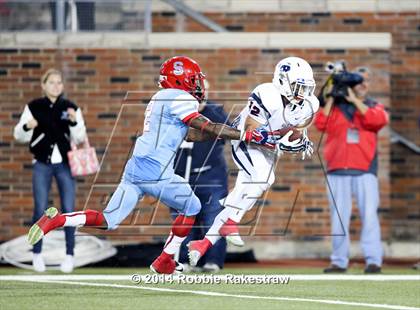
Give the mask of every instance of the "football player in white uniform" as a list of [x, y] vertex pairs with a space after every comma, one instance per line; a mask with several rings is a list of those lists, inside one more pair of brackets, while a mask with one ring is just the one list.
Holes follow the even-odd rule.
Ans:
[[[203, 240], [189, 242], [189, 252], [190, 264], [194, 267], [207, 250], [223, 236], [230, 242], [238, 246], [243, 246], [243, 241], [239, 235], [237, 225], [244, 215], [273, 183], [275, 179], [275, 168], [279, 151], [283, 152], [302, 153], [302, 159], [313, 154], [312, 144], [306, 134], [306, 129], [310, 124], [315, 113], [319, 107], [319, 101], [314, 95], [315, 83], [311, 66], [303, 59], [296, 57], [289, 57], [280, 61], [276, 66], [272, 82], [258, 85], [252, 92], [249, 98], [248, 104], [234, 121], [233, 126], [242, 131], [252, 130], [265, 125], [268, 131], [275, 132], [283, 129], [283, 133], [288, 132], [281, 139], [276, 152], [239, 141], [232, 141], [232, 153], [234, 161], [240, 170], [237, 177], [235, 187], [223, 201], [225, 209], [219, 213]], [[289, 142], [289, 138], [294, 132], [286, 128], [299, 128], [303, 131], [301, 137]]]

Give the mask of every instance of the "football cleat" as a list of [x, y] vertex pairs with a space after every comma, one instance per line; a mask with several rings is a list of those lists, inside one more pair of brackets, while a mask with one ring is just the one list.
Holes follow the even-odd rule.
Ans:
[[155, 259], [155, 260], [150, 266], [150, 270], [155, 273], [162, 274], [171, 274], [182, 273], [184, 269], [184, 265], [174, 260], [172, 255], [171, 255], [164, 252], [159, 256]]
[[244, 246], [244, 242], [240, 236], [238, 226], [237, 228], [237, 223], [230, 219], [229, 218], [220, 229], [219, 232], [221, 236], [225, 237], [228, 242], [236, 246], [240, 247]]
[[59, 226], [54, 224], [54, 220], [58, 214], [59, 213], [57, 209], [53, 207], [50, 208], [49, 208], [45, 211], [43, 216], [31, 227], [28, 234], [28, 242], [32, 245], [36, 244], [36, 243], [42, 239], [44, 235], [48, 233], [51, 230]]
[[205, 238], [201, 240], [192, 241], [187, 244], [188, 250], [189, 250], [188, 255], [190, 263], [191, 266], [195, 267], [202, 256], [204, 256], [207, 251], [212, 245], [211, 242], [207, 239]]

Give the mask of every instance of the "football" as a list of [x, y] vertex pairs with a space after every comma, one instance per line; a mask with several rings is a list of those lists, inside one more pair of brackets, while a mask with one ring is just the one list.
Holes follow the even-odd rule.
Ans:
[[290, 142], [295, 140], [301, 138], [303, 134], [302, 131], [293, 126], [289, 126], [276, 130], [282, 137], [288, 133], [291, 129], [293, 131], [292, 136], [291, 134], [288, 140], [290, 141]]

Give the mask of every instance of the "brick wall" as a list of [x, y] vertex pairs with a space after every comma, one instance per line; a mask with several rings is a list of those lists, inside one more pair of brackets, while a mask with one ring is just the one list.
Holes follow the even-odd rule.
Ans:
[[[204, 14], [230, 31], [247, 32], [387, 32], [392, 33], [393, 43], [390, 54], [382, 57], [389, 57], [391, 64], [391, 127], [403, 136], [420, 145], [420, 69], [420, 12], [350, 12], [284, 13], [210, 13]], [[391, 203], [392, 207], [389, 211], [392, 218], [392, 237], [398, 239], [414, 239], [420, 237], [420, 163], [419, 156], [402, 146], [394, 144], [391, 149]], [[173, 12], [162, 12], [153, 14], [153, 31], [174, 31], [177, 26], [185, 31], [209, 31], [205, 27], [190, 19], [186, 19], [177, 24], [177, 14]], [[362, 62], [369, 64], [372, 58], [381, 57], [381, 51], [372, 51], [363, 58]]]
[[[148, 94], [131, 94], [127, 99], [137, 98], [136, 102], [123, 100], [127, 90], [142, 90], [152, 92], [156, 89], [157, 70], [163, 60], [173, 55], [184, 54], [197, 60], [207, 74], [213, 90], [221, 90], [229, 93], [212, 93], [211, 97], [224, 105], [228, 112], [235, 106], [232, 114], [236, 115], [246, 100], [249, 91], [259, 83], [271, 80], [271, 75], [260, 72], [271, 72], [278, 60], [289, 55], [304, 57], [312, 64], [317, 73], [317, 82], [321, 84], [323, 63], [328, 60], [346, 59], [351, 67], [368, 63], [375, 73], [373, 92], [382, 102], [389, 106], [390, 55], [387, 50], [358, 49], [360, 50], [288, 49], [281, 50], [271, 49], [162, 50], [84, 49], [0, 49], [0, 120], [1, 124], [0, 139], [0, 240], [6, 240], [27, 232], [33, 206], [31, 195], [31, 157], [26, 145], [20, 145], [12, 140], [12, 130], [18, 119], [25, 103], [40, 95], [39, 78], [47, 68], [56, 67], [64, 71], [66, 90], [69, 98], [75, 101], [83, 109], [91, 144], [96, 147], [99, 156], [104, 158], [104, 166], [95, 184], [113, 184], [117, 183], [136, 134], [141, 131], [144, 107], [140, 103]], [[324, 238], [329, 232], [329, 216], [323, 170], [318, 157], [303, 162], [292, 156], [285, 156], [281, 159], [277, 168], [277, 180], [267, 196], [245, 219], [250, 225], [244, 228], [244, 233], [252, 230], [256, 218], [260, 218], [255, 232], [260, 240], [273, 239], [286, 234], [286, 238], [311, 240]], [[168, 232], [169, 221], [167, 210], [161, 206], [156, 207], [149, 198], [139, 203], [138, 208], [119, 230], [105, 234], [116, 240], [129, 241], [148, 241]], [[389, 155], [390, 150], [388, 129], [380, 133], [380, 179], [382, 190], [381, 216], [384, 239], [389, 239], [391, 230], [390, 213]], [[103, 195], [107, 191], [102, 187], [95, 187], [89, 197], [93, 177], [78, 178], [77, 210], [83, 209], [86, 204], [90, 208], [101, 209], [106, 200]], [[226, 151], [230, 169], [230, 185], [234, 181], [237, 170]], [[360, 222], [355, 211], [351, 234], [358, 235]], [[104, 152], [121, 109], [120, 121], [115, 128], [110, 147]], [[59, 206], [57, 191], [53, 186], [51, 205]], [[321, 137], [314, 128], [309, 132], [318, 146]], [[156, 213], [154, 228], [145, 227]], [[122, 103], [136, 103], [121, 110]]]
[[[154, 90], [157, 70], [164, 59], [175, 54], [185, 54], [198, 60], [208, 75], [213, 90], [231, 91], [227, 101], [222, 95], [212, 94], [229, 111], [236, 99], [246, 98], [246, 93], [259, 83], [270, 80], [270, 76], [254, 72], [270, 72], [280, 58], [295, 54], [309, 60], [317, 73], [318, 83], [322, 81], [322, 69], [324, 61], [346, 59], [350, 67], [369, 64], [375, 71], [372, 95], [385, 103], [391, 110], [391, 127], [420, 145], [418, 119], [420, 114], [419, 83], [419, 13], [349, 13], [277, 14], [215, 13], [206, 15], [233, 31], [319, 31], [392, 32], [393, 45], [390, 51], [371, 49], [349, 50], [290, 50], [286, 49], [198, 50], [167, 50], [45, 49], [0, 49], [0, 241], [26, 233], [30, 221], [32, 208], [31, 187], [31, 157], [26, 146], [18, 145], [12, 138], [12, 130], [26, 102], [40, 94], [39, 77], [50, 66], [58, 67], [65, 73], [67, 95], [82, 107], [85, 117], [91, 142], [102, 157], [127, 90]], [[286, 237], [296, 239], [318, 239], [329, 232], [328, 210], [322, 171], [318, 158], [303, 162], [287, 155], [279, 163], [276, 183], [268, 194], [264, 209], [256, 209], [246, 217], [251, 223], [255, 214], [261, 212], [260, 222], [256, 232], [260, 239], [272, 238], [266, 234], [283, 235], [287, 226]], [[384, 239], [418, 239], [420, 178], [419, 157], [401, 146], [389, 144], [389, 131], [385, 128], [380, 135], [380, 145], [381, 219]], [[142, 123], [141, 105], [127, 107], [122, 114], [124, 120], [116, 129], [113, 142], [108, 150], [104, 168], [98, 180], [112, 183], [116, 182], [133, 140]], [[150, 236], [138, 237], [139, 234], [166, 233], [168, 228], [145, 229], [128, 225], [109, 235], [118, 240], [150, 240]], [[175, 12], [154, 13], [153, 31], [172, 31], [178, 26]], [[78, 178], [77, 209], [83, 209], [94, 177]], [[147, 224], [153, 213], [154, 207], [150, 199], [139, 203], [140, 217], [128, 220], [137, 224]], [[209, 31], [200, 25], [186, 18], [181, 26], [187, 31]], [[93, 191], [89, 207], [101, 208], [101, 193]], [[158, 208], [157, 224], [169, 223], [165, 208]], [[360, 222], [355, 211], [351, 234], [357, 239]], [[59, 206], [57, 192], [54, 186], [51, 204]], [[230, 181], [234, 181], [235, 167], [230, 160]], [[321, 137], [313, 128], [310, 135], [318, 142]], [[291, 217], [291, 209], [296, 198], [296, 203]]]

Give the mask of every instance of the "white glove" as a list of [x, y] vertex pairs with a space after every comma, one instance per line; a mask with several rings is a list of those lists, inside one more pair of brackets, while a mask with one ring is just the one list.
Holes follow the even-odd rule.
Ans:
[[307, 130], [306, 128], [303, 132], [302, 143], [304, 146], [304, 150], [302, 151], [302, 155], [301, 159], [304, 160], [306, 159], [304, 158], [311, 158], [314, 151], [313, 147], [313, 143], [310, 140], [307, 135]]
[[294, 140], [290, 142], [289, 139], [290, 135], [294, 132], [290, 131], [280, 139], [278, 145], [277, 143], [278, 150], [280, 154], [284, 151], [290, 153], [302, 153], [301, 159], [310, 158], [313, 153], [313, 143], [309, 139], [307, 135], [307, 130], [305, 129], [301, 138]]
[[286, 133], [283, 137], [278, 140], [278, 142], [277, 146], [279, 151], [283, 151], [291, 153], [299, 153], [304, 150], [303, 149], [302, 142], [302, 138], [299, 138], [292, 141], [289, 141], [289, 137], [294, 133], [291, 129], [290, 131]]

